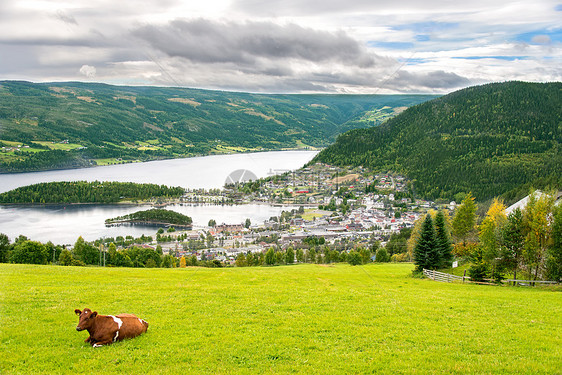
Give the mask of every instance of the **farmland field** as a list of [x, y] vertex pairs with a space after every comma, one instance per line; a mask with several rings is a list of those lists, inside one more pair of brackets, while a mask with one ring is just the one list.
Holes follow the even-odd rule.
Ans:
[[[418, 373], [461, 374], [516, 373], [559, 374], [562, 355], [562, 295], [559, 289], [521, 288], [441, 283], [409, 277], [413, 266], [406, 264], [375, 264], [354, 267], [341, 264], [334, 266], [311, 265], [247, 268], [122, 269], [19, 265], [0, 264], [0, 374], [53, 373], [194, 373], [322, 373]], [[78, 320], [73, 311], [86, 306], [103, 314], [133, 313], [151, 323], [147, 333], [137, 338], [95, 349], [83, 342], [88, 333], [74, 330]]]

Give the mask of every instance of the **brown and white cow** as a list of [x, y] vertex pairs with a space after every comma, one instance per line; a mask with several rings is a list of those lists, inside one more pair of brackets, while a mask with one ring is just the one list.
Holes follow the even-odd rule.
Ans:
[[132, 314], [122, 314], [114, 316], [110, 315], [98, 315], [97, 311], [92, 312], [90, 309], [86, 308], [82, 311], [76, 308], [75, 312], [79, 317], [79, 321], [76, 330], [78, 331], [87, 330], [90, 335], [85, 341], [94, 347], [98, 347], [125, 339], [135, 337], [147, 331], [148, 323]]

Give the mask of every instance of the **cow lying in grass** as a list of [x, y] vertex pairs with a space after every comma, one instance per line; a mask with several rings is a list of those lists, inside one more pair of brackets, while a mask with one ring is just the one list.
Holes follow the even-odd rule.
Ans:
[[147, 331], [148, 323], [132, 314], [122, 314], [114, 316], [110, 315], [100, 315], [95, 311], [93, 312], [87, 308], [82, 311], [75, 308], [75, 312], [79, 317], [79, 322], [76, 328], [77, 331], [87, 330], [90, 335], [85, 341], [94, 347], [98, 347], [125, 339], [135, 337]]

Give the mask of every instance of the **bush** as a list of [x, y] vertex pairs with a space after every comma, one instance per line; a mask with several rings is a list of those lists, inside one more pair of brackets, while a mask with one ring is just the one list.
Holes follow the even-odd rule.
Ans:
[[408, 254], [405, 252], [403, 253], [393, 254], [391, 257], [391, 261], [394, 262], [405, 262], [409, 260], [408, 258]]
[[388, 253], [384, 247], [382, 247], [377, 250], [376, 255], [375, 261], [378, 262], [388, 262], [390, 261], [390, 257], [388, 254]]
[[349, 252], [347, 258], [348, 263], [353, 266], [358, 265], [360, 265], [362, 262], [360, 254], [356, 251], [352, 250], [354, 251]]
[[80, 260], [76, 259], [72, 259], [71, 264], [70, 262], [70, 266], [78, 266], [85, 267], [86, 265], [85, 263]]
[[72, 255], [70, 251], [66, 249], [64, 249], [61, 253], [59, 257], [59, 264], [63, 266], [70, 266], [72, 263], [73, 259]]
[[472, 281], [483, 281], [486, 275], [487, 271], [487, 265], [483, 262], [479, 262], [472, 264], [468, 270], [468, 273]]

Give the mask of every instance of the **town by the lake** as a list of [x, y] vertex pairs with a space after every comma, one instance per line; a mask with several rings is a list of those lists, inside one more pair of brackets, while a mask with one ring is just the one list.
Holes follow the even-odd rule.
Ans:
[[283, 207], [281, 213], [262, 222], [253, 222], [249, 219], [239, 223], [223, 223], [220, 217], [212, 219], [205, 225], [194, 225], [191, 229], [181, 230], [173, 227], [161, 228], [152, 236], [104, 238], [98, 241], [108, 245], [113, 241], [118, 247], [135, 246], [161, 248], [164, 254], [171, 254], [178, 258], [195, 256], [199, 260], [215, 260], [232, 265], [239, 254], [263, 253], [273, 246], [282, 248], [297, 247], [314, 239], [319, 243], [349, 249], [358, 247], [373, 248], [384, 246], [392, 234], [397, 234], [403, 229], [412, 227], [417, 219], [433, 207], [454, 210], [456, 202], [437, 202], [415, 199], [408, 189], [408, 181], [402, 176], [394, 174], [375, 174], [362, 167], [351, 169], [316, 163], [316, 164], [263, 179], [227, 185], [222, 189], [200, 189], [190, 190], [180, 199], [172, 201], [155, 200], [152, 205], [173, 210], [179, 206], [246, 205], [259, 204]]

